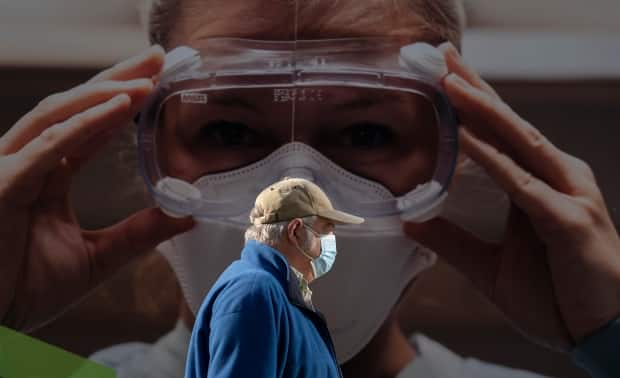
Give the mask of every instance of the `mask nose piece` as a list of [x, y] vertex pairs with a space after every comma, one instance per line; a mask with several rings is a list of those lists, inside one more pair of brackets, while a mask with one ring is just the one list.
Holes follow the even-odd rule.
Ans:
[[282, 179], [286, 177], [291, 178], [298, 178], [305, 179], [311, 182], [315, 182], [315, 178], [314, 175], [310, 169], [302, 167], [293, 167], [286, 170], [285, 170], [283, 174]]

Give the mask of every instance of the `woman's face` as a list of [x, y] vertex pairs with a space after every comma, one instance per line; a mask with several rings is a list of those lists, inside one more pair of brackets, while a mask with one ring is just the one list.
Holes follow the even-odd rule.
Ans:
[[[419, 96], [371, 89], [319, 88], [304, 90], [303, 101], [297, 100], [292, 107], [289, 94], [272, 89], [245, 89], [210, 93], [208, 105], [182, 103], [178, 97], [168, 102], [163, 111], [163, 125], [160, 129], [160, 140], [164, 141], [159, 155], [166, 157], [164, 169], [174, 176], [191, 182], [207, 174], [234, 169], [260, 160], [279, 147], [293, 140], [308, 144], [339, 165], [356, 174], [381, 183], [397, 195], [403, 194], [432, 177], [436, 162], [437, 146], [436, 115], [431, 103]], [[378, 36], [406, 37], [410, 42], [421, 41], [436, 43], [431, 36], [425, 35], [413, 14], [379, 7], [375, 9], [365, 3], [361, 9], [356, 1], [329, 2], [338, 4], [329, 9], [318, 3], [314, 8], [300, 8], [296, 17], [295, 4], [285, 1], [232, 0], [199, 2], [190, 0], [184, 4], [179, 23], [171, 36], [171, 47], [185, 44], [201, 50], [209, 37], [232, 37], [271, 40], [314, 39]]]

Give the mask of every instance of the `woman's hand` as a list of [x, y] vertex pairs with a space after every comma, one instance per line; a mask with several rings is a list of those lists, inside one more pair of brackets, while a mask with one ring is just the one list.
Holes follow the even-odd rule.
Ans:
[[30, 329], [50, 320], [140, 253], [150, 250], [163, 241], [192, 227], [193, 222], [188, 219], [176, 220], [166, 217], [158, 209], [148, 209], [140, 212], [114, 226], [98, 231], [85, 231], [80, 228], [69, 200], [69, 190], [72, 177], [79, 167], [116, 133], [128, 124], [154, 87], [152, 79], [163, 67], [164, 53], [160, 47], [154, 47], [142, 54], [101, 73], [88, 82], [66, 92], [53, 95], [47, 98], [17, 122], [0, 140], [0, 257], [0, 318], [3, 324], [19, 329]]
[[450, 45], [441, 45], [441, 49], [446, 58], [451, 74], [444, 79], [443, 85], [463, 124], [460, 133], [463, 152], [484, 168], [497, 184], [509, 194], [512, 206], [505, 237], [501, 244], [488, 244], [443, 219], [437, 219], [421, 224], [406, 223], [405, 230], [410, 236], [435, 251], [460, 271], [522, 331], [540, 343], [559, 348], [566, 349], [620, 315], [620, 239], [608, 212], [592, 171], [586, 163], [558, 149], [535, 128], [512, 111], [488, 84], [462, 62], [456, 49]]

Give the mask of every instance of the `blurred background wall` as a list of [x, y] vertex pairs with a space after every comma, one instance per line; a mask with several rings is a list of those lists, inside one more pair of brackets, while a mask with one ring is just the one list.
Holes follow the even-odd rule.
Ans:
[[[618, 150], [620, 137], [620, 3], [616, 0], [552, 0], [548, 1], [466, 0], [469, 25], [464, 42], [464, 58], [490, 80], [507, 102], [563, 149], [586, 160], [593, 166], [616, 224], [620, 224], [620, 154]], [[45, 96], [78, 85], [101, 69], [135, 53], [148, 45], [140, 25], [139, 0], [0, 0], [0, 134]], [[532, 345], [514, 331], [494, 309], [475, 293], [461, 276], [441, 262], [403, 298], [401, 319], [408, 331], [422, 331], [460, 353], [560, 377], [585, 377], [566, 357]], [[78, 306], [50, 325], [36, 332], [35, 336], [85, 356], [106, 345], [133, 340], [152, 341], [172, 326], [176, 317], [180, 292], [168, 265], [156, 254], [151, 254], [130, 265]], [[72, 193], [81, 221], [89, 228], [108, 225], [145, 205], [135, 169], [130, 163], [133, 153], [130, 147], [122, 149], [120, 140], [99, 154], [78, 176]]]

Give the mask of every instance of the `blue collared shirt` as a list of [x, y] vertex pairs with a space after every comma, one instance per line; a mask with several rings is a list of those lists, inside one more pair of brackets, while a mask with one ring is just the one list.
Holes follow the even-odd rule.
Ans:
[[198, 313], [190, 342], [185, 377], [190, 378], [229, 377], [342, 377], [331, 339], [323, 316], [296, 295], [299, 284], [287, 261], [277, 250], [256, 241], [248, 241], [239, 260], [235, 261], [223, 272], [209, 292]]

